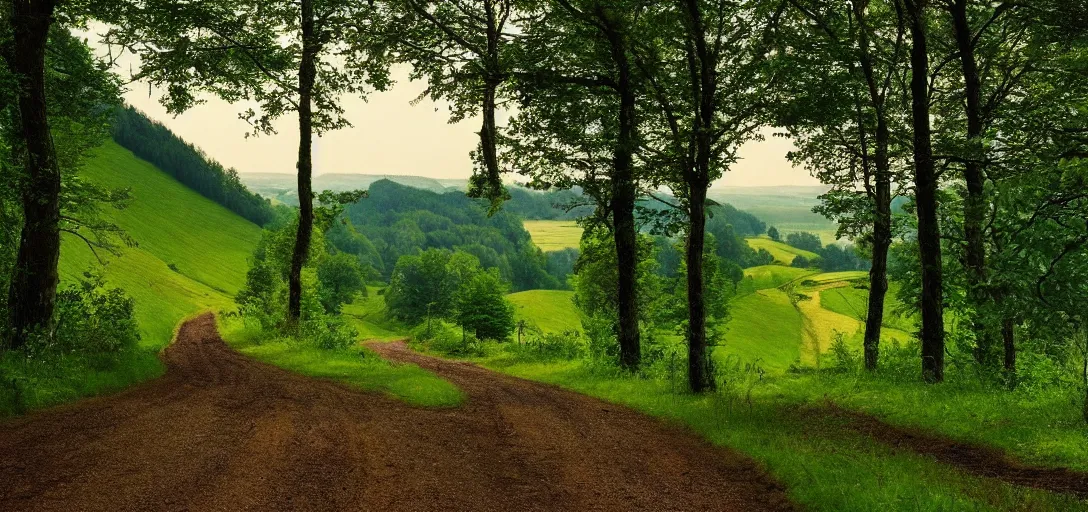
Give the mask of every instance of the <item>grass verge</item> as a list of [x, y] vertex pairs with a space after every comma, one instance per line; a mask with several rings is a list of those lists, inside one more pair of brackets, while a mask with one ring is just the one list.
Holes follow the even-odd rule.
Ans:
[[525, 362], [494, 356], [477, 360], [488, 367], [515, 376], [553, 384], [619, 404], [690, 427], [715, 444], [735, 449], [755, 459], [786, 486], [792, 499], [808, 509], [842, 511], [911, 510], [1088, 510], [1088, 504], [1072, 497], [1010, 485], [1000, 481], [972, 476], [918, 455], [881, 444], [847, 427], [843, 418], [819, 414], [816, 409], [799, 406], [795, 399], [770, 386], [756, 389], [751, 396], [723, 394], [699, 396], [673, 392], [673, 386], [664, 381], [643, 379], [593, 369], [580, 361], [552, 362]]
[[219, 319], [220, 334], [230, 346], [241, 353], [259, 360], [306, 376], [337, 381], [362, 390], [385, 393], [412, 405], [427, 407], [452, 407], [460, 405], [465, 399], [464, 394], [453, 384], [415, 365], [393, 364], [384, 360], [368, 349], [359, 346], [341, 350], [326, 350], [285, 339], [267, 339], [259, 329], [245, 326], [239, 319]]

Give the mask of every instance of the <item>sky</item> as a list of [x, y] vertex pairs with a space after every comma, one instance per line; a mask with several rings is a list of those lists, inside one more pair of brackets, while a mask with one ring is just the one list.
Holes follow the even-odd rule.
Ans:
[[[344, 173], [412, 175], [436, 178], [467, 178], [473, 169], [469, 154], [477, 146], [479, 121], [473, 118], [456, 124], [448, 123], [447, 106], [426, 99], [412, 104], [425, 87], [424, 83], [407, 81], [407, 69], [396, 69], [393, 74], [398, 83], [390, 90], [362, 97], [346, 96], [341, 99], [351, 127], [328, 133], [314, 140], [314, 174]], [[175, 117], [157, 102], [161, 94], [144, 83], [133, 83], [123, 97], [127, 102], [168, 127], [185, 140], [199, 147], [212, 158], [243, 173], [294, 173], [298, 147], [297, 118], [293, 115], [284, 116], [275, 124], [278, 134], [246, 137], [251, 127], [237, 115], [246, 108], [208, 96], [205, 103]], [[748, 143], [740, 152], [741, 159], [715, 186], [752, 186], [819, 185], [818, 181], [801, 168], [793, 168], [784, 156], [793, 146], [787, 139], [768, 137], [765, 141]], [[131, 57], [118, 60], [118, 73], [127, 78], [130, 69], [138, 66]], [[94, 48], [96, 37], [92, 32], [85, 34]], [[97, 45], [99, 53], [105, 53], [104, 47]]]

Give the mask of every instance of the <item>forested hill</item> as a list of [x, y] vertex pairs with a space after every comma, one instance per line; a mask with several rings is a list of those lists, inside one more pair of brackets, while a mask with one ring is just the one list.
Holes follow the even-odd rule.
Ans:
[[189, 188], [234, 212], [245, 219], [263, 226], [275, 217], [270, 202], [247, 189], [234, 169], [226, 169], [219, 163], [211, 159], [199, 149], [181, 139], [162, 124], [152, 120], [134, 108], [126, 105], [118, 110], [112, 126], [112, 137], [121, 146], [131, 151], [138, 157], [151, 163]]
[[328, 242], [339, 250], [354, 254], [377, 271], [383, 279], [388, 279], [400, 257], [431, 248], [461, 250], [477, 257], [485, 268], [497, 268], [515, 290], [558, 288], [566, 286], [566, 272], [549, 273], [549, 259], [560, 256], [551, 252], [547, 256], [534, 246], [519, 217], [505, 209], [489, 217], [485, 205], [478, 200], [468, 198], [462, 191], [451, 191], [440, 194], [403, 185], [387, 180], [380, 180], [369, 185], [369, 197], [347, 207], [345, 216], [349, 223], [334, 223], [326, 235]]

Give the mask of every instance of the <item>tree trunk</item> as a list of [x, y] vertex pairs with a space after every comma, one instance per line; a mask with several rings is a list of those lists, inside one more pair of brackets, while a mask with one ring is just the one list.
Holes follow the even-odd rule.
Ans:
[[23, 141], [25, 145], [25, 179], [21, 192], [24, 220], [17, 256], [10, 283], [8, 298], [10, 328], [8, 345], [12, 348], [23, 348], [33, 330], [50, 329], [55, 305], [60, 247], [60, 233], [59, 229], [61, 176], [48, 123], [44, 73], [46, 46], [50, 27], [53, 21], [54, 2], [50, 0], [14, 1], [10, 17], [13, 36], [13, 51], [9, 65], [21, 81], [18, 102]]
[[496, 16], [496, 5], [492, 0], [485, 1], [487, 50], [483, 97], [481, 110], [482, 124], [480, 134], [480, 157], [483, 163], [485, 175], [474, 181], [471, 193], [476, 197], [486, 197], [495, 208], [505, 196], [497, 155], [497, 127], [495, 114], [497, 89], [501, 81], [497, 78], [500, 74], [499, 52], [500, 30]]
[[301, 271], [308, 257], [312, 235], [313, 221], [313, 197], [311, 181], [312, 173], [312, 93], [316, 77], [316, 43], [314, 31], [313, 0], [301, 0], [301, 26], [303, 46], [299, 72], [299, 101], [298, 108], [300, 137], [297, 166], [298, 193], [300, 205], [299, 222], [292, 257], [289, 281], [288, 323], [296, 327], [301, 314], [301, 296], [302, 292]]
[[870, 371], [877, 370], [879, 357], [879, 344], [883, 321], [884, 305], [888, 287], [887, 274], [887, 257], [892, 240], [891, 229], [891, 170], [889, 152], [890, 131], [888, 127], [884, 93], [880, 90], [871, 57], [867, 16], [868, 0], [861, 0], [854, 3], [854, 14], [858, 21], [859, 47], [859, 60], [868, 90], [870, 102], [876, 118], [874, 187], [872, 198], [874, 203], [872, 265], [870, 272], [870, 287], [863, 344], [865, 368]]
[[983, 228], [986, 211], [984, 192], [984, 177], [982, 165], [976, 152], [983, 129], [980, 100], [980, 79], [975, 56], [973, 37], [967, 15], [968, 0], [955, 0], [950, 7], [953, 29], [960, 58], [965, 90], [965, 111], [967, 123], [966, 139], [971, 150], [963, 171], [967, 194], [964, 200], [965, 263], [969, 282], [969, 297], [976, 311], [972, 320], [976, 341], [975, 357], [979, 364], [985, 368], [993, 366], [996, 349], [993, 337], [982, 321], [980, 311], [987, 304], [985, 260], [985, 248], [983, 242]]
[[705, 207], [706, 187], [693, 186], [691, 190], [688, 240], [686, 250], [687, 276], [687, 290], [689, 317], [687, 337], [688, 342], [689, 385], [692, 392], [700, 393], [711, 387], [706, 357], [706, 317], [704, 297], [703, 256], [705, 237]]
[[943, 381], [944, 358], [943, 302], [942, 261], [937, 207], [938, 180], [932, 154], [928, 79], [929, 71], [926, 25], [926, 0], [905, 0], [909, 10], [910, 31], [912, 39], [911, 62], [912, 75], [911, 80], [914, 170], [915, 194], [918, 219], [918, 240], [920, 253], [922, 286], [921, 299], [922, 326], [921, 331], [923, 377], [926, 382], [935, 383]]
[[1006, 316], [1002, 322], [1002, 335], [1004, 346], [1004, 371], [1006, 376], [1006, 380], [1010, 387], [1015, 387], [1016, 383], [1016, 350], [1014, 332], [1014, 320]]
[[708, 47], [700, 4], [695, 0], [688, 0], [683, 4], [688, 16], [688, 25], [690, 32], [687, 45], [689, 54], [690, 69], [692, 85], [692, 97], [695, 104], [695, 162], [682, 173], [689, 195], [689, 230], [686, 254], [687, 268], [687, 289], [689, 313], [688, 343], [689, 385], [693, 393], [702, 393], [713, 386], [706, 356], [706, 310], [704, 298], [703, 253], [705, 242], [706, 195], [711, 173], [713, 134], [717, 104], [716, 60]]
[[634, 212], [637, 190], [635, 181], [633, 156], [636, 143], [635, 94], [630, 64], [626, 50], [626, 42], [623, 35], [610, 24], [608, 15], [599, 10], [600, 17], [608, 28], [606, 32], [611, 48], [611, 54], [617, 73], [617, 86], [620, 102], [618, 115], [619, 133], [614, 153], [613, 172], [611, 178], [611, 205], [618, 270], [618, 334], [620, 349], [620, 363], [626, 369], [636, 369], [640, 363], [640, 334], [638, 320], [637, 281], [638, 249]]
[[888, 288], [887, 271], [887, 264], [889, 249], [892, 241], [891, 228], [891, 173], [888, 149], [890, 137], [882, 102], [876, 108], [877, 114], [875, 178], [872, 265], [870, 272], [870, 289], [863, 344], [865, 369], [875, 371], [878, 365], [880, 335], [882, 327], [885, 299]]

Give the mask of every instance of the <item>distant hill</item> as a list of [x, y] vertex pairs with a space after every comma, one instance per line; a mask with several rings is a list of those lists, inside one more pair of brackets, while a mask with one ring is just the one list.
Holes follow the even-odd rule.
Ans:
[[730, 204], [737, 208], [751, 213], [770, 226], [774, 226], [783, 234], [791, 232], [806, 231], [816, 233], [825, 244], [835, 241], [836, 224], [820, 214], [813, 212], [813, 208], [820, 204], [819, 196], [827, 192], [828, 186], [801, 186], [739, 187], [730, 187], [715, 187], [709, 190], [708, 197], [717, 202]]
[[[312, 178], [314, 191], [330, 190], [341, 191], [360, 189], [368, 189], [373, 183], [384, 179], [405, 186], [437, 193], [442, 193], [453, 190], [464, 190], [467, 186], [467, 179], [437, 179], [419, 176], [367, 174], [339, 173], [325, 173]], [[298, 206], [296, 175], [287, 173], [246, 173], [238, 175], [247, 188], [261, 196], [294, 206]]]

